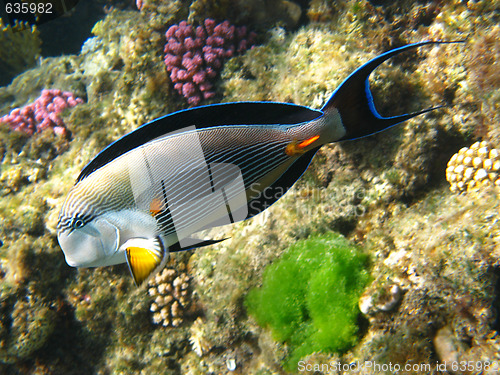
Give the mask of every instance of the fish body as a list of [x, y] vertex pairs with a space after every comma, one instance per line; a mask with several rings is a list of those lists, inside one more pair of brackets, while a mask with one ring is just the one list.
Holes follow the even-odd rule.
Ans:
[[127, 263], [137, 285], [142, 283], [164, 265], [170, 252], [205, 246], [219, 241], [192, 239], [192, 235], [198, 231], [247, 219], [263, 211], [281, 197], [300, 177], [319, 148], [328, 143], [367, 136], [435, 108], [427, 109], [419, 112], [386, 118], [379, 115], [374, 106], [368, 83], [369, 74], [385, 60], [404, 51], [435, 42], [424, 42], [403, 47], [382, 54], [359, 68], [343, 82], [321, 110], [291, 104], [267, 102], [247, 102], [210, 105], [177, 112], [157, 119], [126, 135], [103, 150], [82, 171], [61, 209], [58, 226], [58, 239], [69, 265], [77, 267], [93, 267]]
[[[83, 267], [104, 266], [127, 262], [126, 248], [134, 238], [159, 239], [165, 248], [189, 248], [204, 242], [194, 240], [189, 236], [200, 230], [247, 219], [262, 211], [262, 195], [271, 196], [270, 186], [307, 152], [340, 138], [345, 134], [338, 112], [334, 110], [330, 116], [298, 106], [290, 106], [293, 112], [300, 110], [308, 120], [294, 124], [278, 124], [264, 125], [256, 124], [221, 125], [203, 128], [193, 125], [154, 139], [131, 149], [106, 163], [80, 179], [69, 193], [60, 215], [60, 226], [70, 227], [69, 233], [59, 231], [59, 242], [65, 251], [67, 263], [72, 266]], [[258, 113], [263, 106], [284, 111], [290, 110], [274, 103], [238, 103], [229, 105], [234, 112], [253, 110]], [[286, 152], [290, 145], [296, 145], [293, 152]], [[313, 139], [308, 145], [302, 142]], [[217, 108], [226, 111], [227, 106]], [[81, 229], [75, 227], [85, 223]], [[80, 251], [81, 246], [87, 250]]]

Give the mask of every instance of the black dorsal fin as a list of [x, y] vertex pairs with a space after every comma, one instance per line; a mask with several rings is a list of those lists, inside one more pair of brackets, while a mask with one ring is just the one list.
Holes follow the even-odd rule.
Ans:
[[260, 125], [295, 124], [312, 120], [324, 114], [320, 111], [311, 109], [307, 107], [286, 103], [264, 102], [238, 102], [236, 103], [224, 103], [198, 107], [180, 111], [158, 118], [142, 126], [112, 143], [103, 150], [90, 162], [83, 169], [77, 179], [78, 182], [109, 162], [131, 150], [154, 139], [190, 126], [194, 126], [198, 129], [217, 126], [246, 125]]
[[341, 140], [347, 140], [359, 138], [376, 133], [402, 122], [419, 115], [443, 107], [439, 106], [426, 109], [416, 112], [390, 117], [382, 117], [375, 108], [369, 85], [369, 76], [377, 67], [390, 58], [403, 52], [423, 46], [431, 44], [458, 43], [463, 41], [427, 41], [408, 45], [394, 49], [380, 55], [363, 65], [352, 73], [337, 89], [322, 109], [325, 113], [334, 109], [339, 111], [346, 134]]

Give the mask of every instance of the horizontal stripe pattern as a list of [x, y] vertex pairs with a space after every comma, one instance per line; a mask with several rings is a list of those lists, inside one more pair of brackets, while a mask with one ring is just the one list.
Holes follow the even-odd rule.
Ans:
[[[239, 195], [249, 190], [254, 184], [263, 179], [274, 182], [283, 171], [280, 167], [291, 159], [285, 152], [286, 145], [295, 140], [300, 130], [298, 126], [291, 130], [284, 126], [242, 126], [207, 128], [173, 135], [149, 142], [117, 158], [77, 183], [70, 193], [61, 213], [58, 229], [69, 228], [76, 217], [81, 217], [88, 221], [100, 214], [110, 211], [118, 211], [131, 208], [151, 212], [155, 216], [162, 231], [167, 235], [180, 231], [189, 231], [190, 227], [198, 230], [212, 224], [225, 223], [224, 214], [230, 221], [233, 207], [228, 211], [227, 203], [236, 201]], [[235, 170], [239, 172], [244, 186], [230, 183], [237, 178]], [[217, 178], [210, 177], [214, 167], [217, 172]], [[195, 142], [199, 142], [202, 151], [197, 150]], [[194, 154], [201, 151], [202, 155]]]

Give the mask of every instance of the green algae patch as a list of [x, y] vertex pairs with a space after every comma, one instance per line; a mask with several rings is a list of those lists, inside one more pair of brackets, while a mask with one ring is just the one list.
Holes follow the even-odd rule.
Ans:
[[359, 312], [358, 303], [359, 298], [370, 278], [368, 271], [368, 256], [341, 235], [334, 233], [312, 237], [294, 244], [275, 262], [264, 270], [262, 287], [249, 291], [245, 303], [248, 311], [260, 325], [270, 328], [276, 340], [287, 343], [290, 349], [290, 354], [284, 366], [290, 370], [295, 369], [300, 358], [315, 352], [344, 352], [353, 346], [357, 341], [358, 326], [357, 321]]

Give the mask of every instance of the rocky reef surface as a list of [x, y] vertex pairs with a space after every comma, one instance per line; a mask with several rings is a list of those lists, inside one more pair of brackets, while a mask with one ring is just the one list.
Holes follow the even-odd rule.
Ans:
[[[500, 51], [499, 5], [492, 1], [435, 1], [333, 0], [287, 1], [141, 0], [137, 10], [109, 5], [109, 14], [93, 27], [93, 37], [86, 41], [79, 54], [37, 59], [36, 65], [0, 89], [0, 118], [35, 101], [44, 89], [70, 92], [83, 101], [59, 114], [68, 132], [20, 132], [0, 122], [0, 374], [240, 374], [335, 373], [330, 364], [373, 364], [361, 373], [396, 373], [395, 365], [411, 374], [448, 373], [452, 374], [497, 373], [500, 365], [499, 309], [500, 231], [498, 188], [486, 183], [457, 195], [446, 181], [446, 166], [452, 155], [478, 141], [487, 141], [492, 149], [500, 149], [500, 72], [497, 65]], [[165, 32], [181, 20], [198, 27], [208, 18], [246, 28], [256, 34], [254, 47], [225, 61], [218, 79], [213, 85], [215, 95], [201, 104], [247, 100], [283, 101], [319, 108], [344, 78], [363, 63], [388, 49], [423, 40], [465, 40], [465, 43], [428, 46], [400, 56], [378, 68], [370, 78], [376, 106], [383, 115], [399, 114], [441, 104], [446, 106], [367, 139], [323, 146], [302, 178], [276, 205], [249, 221], [203, 233], [208, 238], [230, 238], [207, 248], [173, 255], [166, 269], [145, 288], [136, 289], [125, 265], [79, 270], [68, 267], [57, 243], [55, 227], [61, 204], [83, 166], [106, 145], [151, 119], [189, 106], [171, 83], [164, 59]], [[336, 250], [332, 235], [363, 260], [351, 266], [364, 276], [363, 289], [347, 295], [338, 310], [358, 308], [342, 346], [322, 339], [321, 330], [330, 327], [319, 312], [318, 294], [332, 295], [329, 282], [309, 281], [303, 299], [289, 309], [303, 314], [291, 320], [298, 331], [315, 328], [311, 352], [296, 351], [299, 341], [281, 334], [262, 318], [266, 307], [253, 308], [248, 296], [263, 288], [282, 297], [287, 290], [273, 290], [266, 277], [281, 266], [284, 280], [301, 260], [315, 262], [313, 255], [296, 256], [298, 246], [319, 246], [326, 255]], [[32, 66], [40, 44], [35, 35], [13, 40], [32, 52], [25, 66]], [[332, 268], [325, 273], [325, 280], [348, 280]], [[295, 366], [289, 362], [299, 354], [304, 355]], [[346, 367], [344, 373], [358, 373], [356, 367]], [[288, 267], [278, 263], [293, 258]]]

